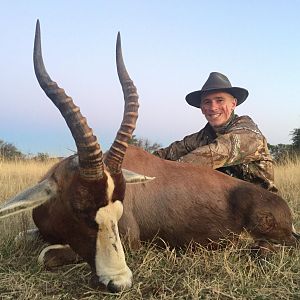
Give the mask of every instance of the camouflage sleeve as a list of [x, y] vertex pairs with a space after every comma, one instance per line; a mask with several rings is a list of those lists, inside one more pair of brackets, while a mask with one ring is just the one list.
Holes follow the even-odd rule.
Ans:
[[260, 133], [246, 129], [234, 131], [219, 136], [211, 143], [207, 145], [199, 147], [181, 158], [181, 161], [188, 162], [205, 166], [208, 166], [215, 169], [217, 168], [240, 164], [263, 159], [261, 154], [265, 146], [265, 139]]
[[[203, 134], [203, 130], [200, 131], [200, 132], [189, 135], [183, 138], [183, 140], [174, 142], [167, 147], [166, 148], [162, 148], [153, 152], [152, 154], [164, 159], [171, 160], [175, 161], [179, 159], [183, 156], [189, 153], [194, 150], [201, 145], [201, 139]], [[200, 140], [200, 145], [199, 143]]]

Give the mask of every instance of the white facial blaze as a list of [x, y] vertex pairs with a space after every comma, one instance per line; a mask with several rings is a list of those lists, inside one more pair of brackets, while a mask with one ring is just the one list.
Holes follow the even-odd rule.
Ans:
[[109, 201], [108, 205], [99, 209], [96, 215], [95, 220], [99, 226], [99, 229], [96, 244], [96, 252], [95, 263], [97, 276], [99, 276], [99, 281], [107, 285], [111, 280], [115, 286], [122, 288], [120, 289], [131, 287], [132, 283], [132, 273], [128, 267], [125, 260], [125, 256], [120, 239], [118, 228], [118, 222], [122, 215], [123, 211], [123, 204], [119, 200], [112, 202], [111, 200], [114, 189], [114, 183], [110, 175], [106, 173], [108, 180], [107, 194]]

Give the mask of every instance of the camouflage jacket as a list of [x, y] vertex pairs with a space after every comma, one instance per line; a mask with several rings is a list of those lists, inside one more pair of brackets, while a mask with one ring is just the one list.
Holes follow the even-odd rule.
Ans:
[[257, 126], [249, 116], [238, 116], [233, 114], [227, 124], [216, 131], [209, 123], [199, 132], [186, 136], [183, 140], [174, 142], [168, 147], [157, 150], [153, 154], [167, 160], [178, 160], [184, 162], [188, 162], [204, 166], [208, 166], [231, 176], [260, 185], [264, 188], [276, 192], [277, 190], [274, 184], [274, 179], [273, 162], [268, 149], [266, 140], [260, 131]]

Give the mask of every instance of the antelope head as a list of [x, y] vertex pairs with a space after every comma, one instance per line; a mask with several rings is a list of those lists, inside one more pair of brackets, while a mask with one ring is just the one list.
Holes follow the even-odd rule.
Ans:
[[132, 283], [132, 274], [126, 263], [123, 249], [118, 232], [118, 221], [122, 216], [126, 182], [125, 177], [129, 177], [129, 181], [133, 178], [134, 182], [151, 179], [126, 171], [122, 172], [122, 163], [128, 144], [128, 140], [132, 135], [138, 115], [138, 99], [137, 90], [127, 72], [122, 57], [120, 35], [118, 33], [116, 48], [116, 57], [117, 69], [124, 96], [125, 103], [123, 119], [113, 144], [104, 157], [97, 139], [93, 134], [92, 129], [88, 127], [87, 122], [73, 101], [50, 77], [45, 68], [42, 56], [39, 20], [36, 27], [33, 58], [35, 73], [40, 86], [58, 109], [68, 125], [76, 144], [77, 154], [66, 159], [59, 163], [36, 185], [21, 193], [4, 204], [0, 209], [0, 217], [5, 217], [34, 207], [33, 219], [43, 237], [49, 242], [54, 243], [67, 244], [90, 265], [99, 282], [105, 284], [110, 291], [117, 291], [130, 287]]

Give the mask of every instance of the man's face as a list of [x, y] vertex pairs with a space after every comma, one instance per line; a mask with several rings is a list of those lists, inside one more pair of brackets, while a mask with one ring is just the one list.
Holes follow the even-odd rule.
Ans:
[[210, 125], [214, 127], [218, 127], [224, 125], [229, 119], [233, 110], [234, 110], [237, 104], [237, 100], [230, 94], [225, 92], [211, 92], [213, 93], [204, 94], [201, 99], [200, 109], [206, 118]]

